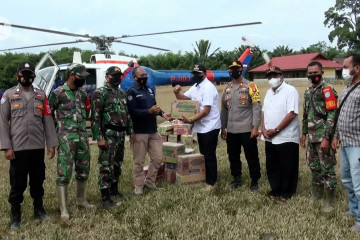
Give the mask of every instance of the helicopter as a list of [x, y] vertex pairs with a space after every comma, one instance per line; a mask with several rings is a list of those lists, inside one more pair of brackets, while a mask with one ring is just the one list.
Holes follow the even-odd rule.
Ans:
[[[132, 72], [132, 68], [139, 65], [137, 59], [130, 57], [114, 55], [110, 51], [112, 43], [119, 43], [131, 45], [163, 51], [171, 51], [167, 49], [123, 41], [123, 39], [136, 37], [165, 34], [185, 32], [207, 30], [261, 24], [261, 22], [249, 22], [236, 24], [198, 28], [170, 31], [131, 35], [123, 35], [119, 37], [107, 36], [91, 36], [87, 34], [78, 34], [20, 25], [11, 24], [11, 27], [30, 30], [81, 38], [74, 41], [44, 44], [6, 49], [1, 49], [0, 51], [8, 51], [48, 46], [73, 44], [86, 42], [90, 42], [96, 44], [97, 54], [92, 55], [88, 64], [82, 61], [80, 52], [74, 52], [73, 63], [82, 63], [90, 74], [86, 77], [86, 81], [83, 87], [91, 97], [93, 91], [97, 88], [102, 87], [105, 83], [105, 73], [107, 68], [111, 66], [118, 66], [124, 74], [120, 87], [125, 90], [133, 85]], [[60, 64], [59, 66], [47, 52], [39, 62], [36, 67], [36, 77], [34, 81], [35, 86], [45, 91], [47, 95], [57, 86], [57, 82], [65, 82], [64, 73], [69, 64]], [[154, 89], [156, 85], [166, 85], [170, 84], [191, 85], [193, 84], [190, 71], [185, 71], [153, 70], [145, 66], [144, 68], [149, 76], [149, 78], [146, 84]], [[232, 80], [226, 70], [207, 70], [207, 76], [210, 81], [217, 83]], [[243, 63], [244, 67], [243, 75], [245, 74], [247, 67], [253, 56], [251, 48], [249, 46], [239, 59]], [[0, 26], [10, 26], [6, 23], [0, 22]]]

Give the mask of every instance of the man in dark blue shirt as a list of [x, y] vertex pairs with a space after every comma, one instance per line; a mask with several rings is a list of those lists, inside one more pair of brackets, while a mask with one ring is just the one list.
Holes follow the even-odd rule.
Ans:
[[[142, 195], [144, 186], [154, 189], [156, 188], [155, 181], [156, 181], [157, 173], [162, 161], [162, 140], [157, 131], [157, 127], [156, 118], [158, 115], [163, 117], [167, 120], [170, 120], [170, 116], [164, 113], [156, 103], [155, 94], [154, 90], [146, 85], [148, 76], [144, 68], [140, 67], [135, 67], [133, 70], [133, 77], [135, 84], [127, 90], [128, 108], [133, 122], [133, 126], [135, 134], [135, 141], [131, 145], [133, 153], [133, 175], [135, 187], [135, 195]], [[143, 169], [146, 153], [149, 153], [150, 159], [148, 171], [146, 177]]]

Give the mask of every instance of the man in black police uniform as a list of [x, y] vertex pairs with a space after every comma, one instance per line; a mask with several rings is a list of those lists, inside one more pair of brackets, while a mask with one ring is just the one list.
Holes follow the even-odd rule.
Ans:
[[44, 150], [46, 141], [49, 158], [53, 158], [58, 142], [55, 127], [46, 95], [42, 90], [36, 89], [32, 86], [35, 76], [35, 68], [33, 64], [29, 62], [23, 62], [18, 67], [16, 76], [20, 84], [9, 89], [4, 93], [1, 99], [0, 118], [0, 149], [5, 151], [5, 158], [10, 160], [10, 182], [11, 188], [8, 201], [11, 205], [11, 229], [16, 229], [20, 227], [21, 217], [21, 204], [24, 198], [23, 193], [27, 186], [27, 180], [29, 175], [30, 194], [33, 199], [34, 213], [34, 217], [41, 220], [49, 219], [43, 207], [43, 199], [44, 193], [43, 182], [45, 178], [45, 173]]

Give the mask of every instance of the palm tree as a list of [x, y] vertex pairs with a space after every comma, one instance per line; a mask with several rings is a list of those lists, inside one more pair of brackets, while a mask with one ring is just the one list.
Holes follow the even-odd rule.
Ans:
[[209, 58], [213, 57], [214, 55], [220, 48], [215, 49], [211, 54], [209, 54], [211, 46], [211, 44], [209, 40], [205, 40], [201, 39], [200, 41], [196, 41], [196, 47], [194, 47], [195, 54], [198, 56], [200, 61], [205, 64]]

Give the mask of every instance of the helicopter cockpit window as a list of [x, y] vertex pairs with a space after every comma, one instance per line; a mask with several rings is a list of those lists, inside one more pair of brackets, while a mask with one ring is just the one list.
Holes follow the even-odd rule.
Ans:
[[54, 82], [56, 76], [59, 69], [58, 65], [55, 62], [51, 57], [50, 54], [47, 53], [39, 62], [35, 70], [36, 76], [34, 80], [34, 83], [35, 87], [39, 88], [44, 91], [48, 96], [49, 94], [52, 86]]
[[86, 78], [85, 83], [83, 87], [88, 94], [90, 98], [92, 98], [92, 94], [96, 89], [96, 69], [86, 69], [87, 72], [90, 73]]

